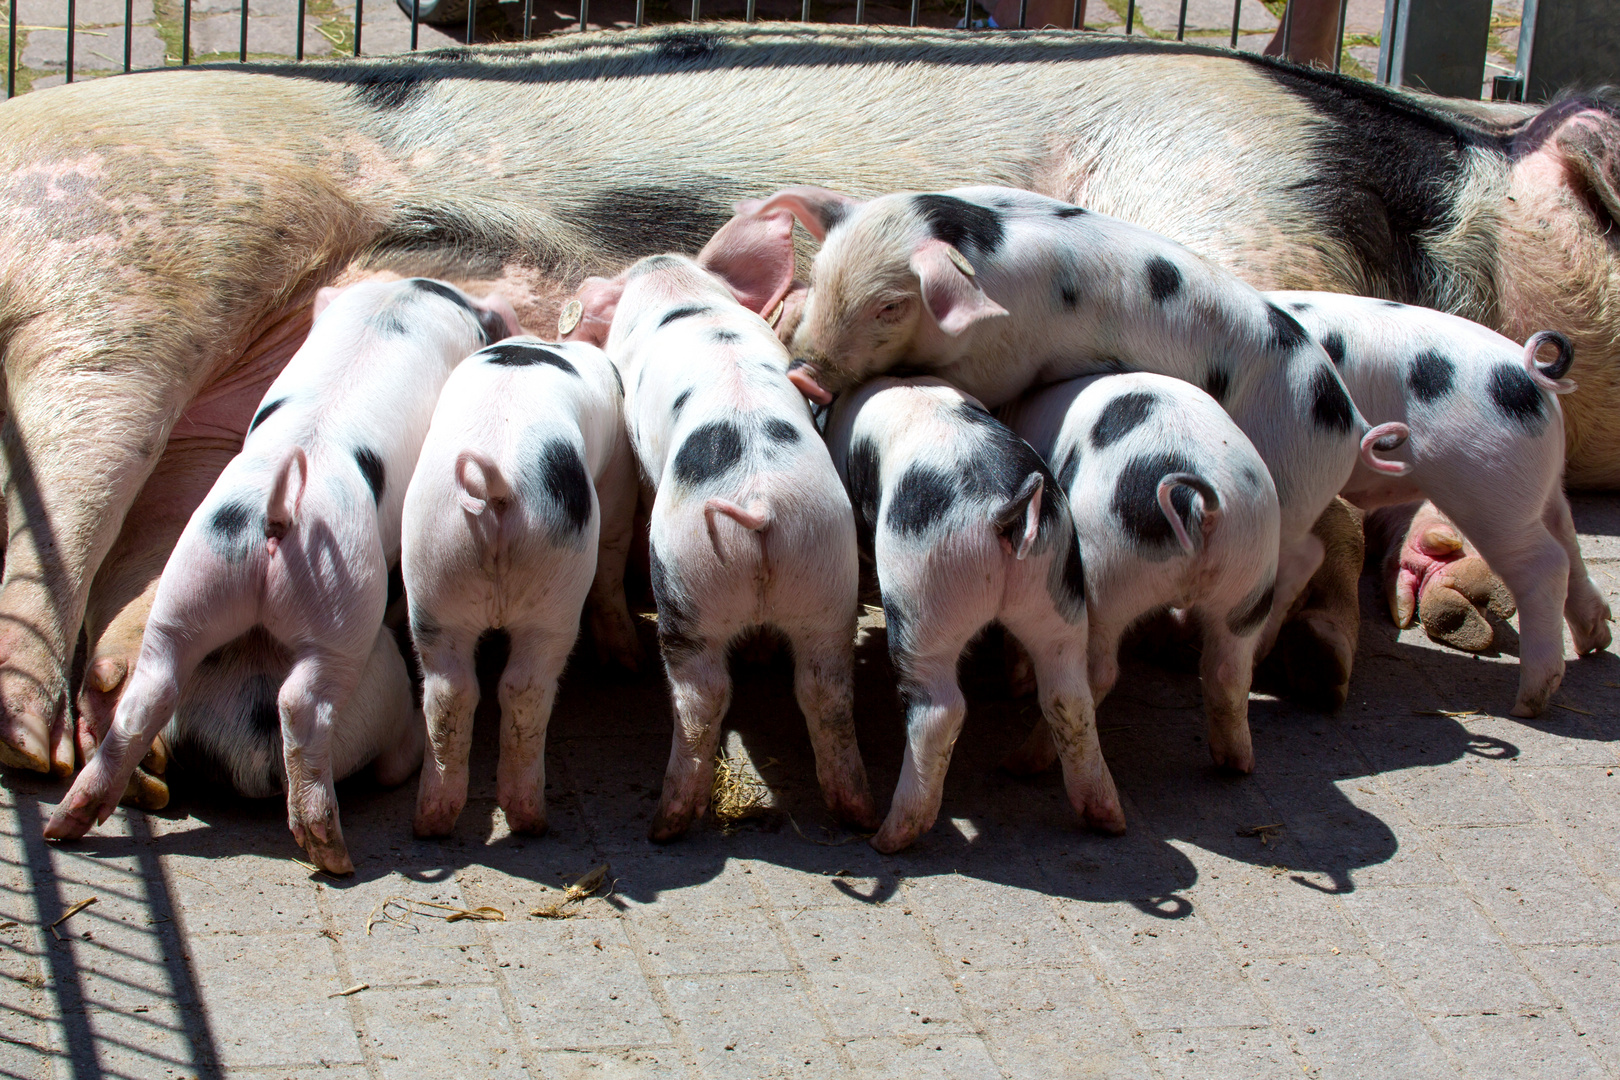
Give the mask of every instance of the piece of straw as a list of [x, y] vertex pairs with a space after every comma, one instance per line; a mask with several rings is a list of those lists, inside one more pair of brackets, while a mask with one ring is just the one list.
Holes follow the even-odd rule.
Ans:
[[420, 932], [411, 919], [416, 915], [452, 922], [466, 920], [489, 921], [506, 921], [505, 912], [495, 907], [485, 906], [471, 909], [430, 901], [425, 901], [399, 896], [392, 896], [387, 898], [373, 910], [367, 920], [366, 933], [370, 937], [374, 923], [384, 921]]
[[568, 904], [581, 904], [602, 889], [607, 880], [609, 864], [603, 863], [589, 871], [567, 887], [562, 898], [552, 905], [531, 910], [529, 914], [534, 917], [547, 918], [568, 918], [577, 914], [577, 910], [565, 910]]
[[50, 931], [57, 940], [62, 940], [56, 930], [56, 927], [86, 908], [98, 902], [98, 897], [91, 896], [74, 904], [48, 927]]

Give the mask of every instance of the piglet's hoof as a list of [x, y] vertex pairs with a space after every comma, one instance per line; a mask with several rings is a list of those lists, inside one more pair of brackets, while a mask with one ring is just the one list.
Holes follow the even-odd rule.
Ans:
[[698, 815], [692, 810], [676, 811], [667, 811], [661, 808], [649, 826], [648, 839], [655, 844], [667, 844], [680, 839], [686, 835]]

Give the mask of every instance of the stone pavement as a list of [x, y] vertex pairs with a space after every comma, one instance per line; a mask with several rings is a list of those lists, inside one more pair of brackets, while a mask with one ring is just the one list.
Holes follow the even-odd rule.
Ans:
[[[771, 1077], [1542, 1078], [1620, 1078], [1620, 656], [1604, 654], [1573, 663], [1553, 710], [1535, 722], [1504, 718], [1517, 679], [1513, 657], [1467, 658], [1388, 625], [1370, 579], [1362, 583], [1366, 616], [1351, 702], [1330, 716], [1254, 697], [1256, 773], [1231, 779], [1209, 768], [1194, 674], [1135, 660], [1100, 713], [1103, 740], [1131, 825], [1117, 840], [1077, 831], [1056, 775], [1022, 782], [993, 767], [1028, 727], [1030, 706], [1001, 696], [990, 654], [965, 665], [972, 710], [953, 765], [939, 825], [913, 850], [888, 858], [824, 825], [805, 736], [782, 662], [742, 670], [726, 742], [734, 763], [768, 784], [772, 810], [728, 832], [709, 824], [662, 849], [642, 839], [668, 752], [669, 714], [661, 678], [613, 679], [576, 667], [561, 694], [549, 747], [552, 832], [541, 840], [508, 836], [493, 801], [494, 728], [480, 721], [471, 801], [453, 840], [420, 843], [409, 832], [415, 784], [387, 792], [356, 781], [340, 788], [356, 875], [336, 880], [301, 867], [279, 806], [183, 796], [163, 814], [122, 812], [77, 845], [46, 845], [39, 832], [62, 786], [31, 775], [5, 773], [0, 799], [0, 1072], [8, 1077]], [[880, 628], [860, 648], [859, 734], [876, 790], [891, 790], [900, 757], [899, 723]], [[1575, 510], [1596, 575], [1620, 611], [1620, 499], [1581, 499]], [[560, 887], [606, 862], [612, 894], [567, 906], [571, 919], [529, 915], [564, 898]], [[504, 912], [505, 921], [448, 921], [378, 906], [391, 897]], [[90, 896], [97, 900], [52, 931], [44, 927]]]

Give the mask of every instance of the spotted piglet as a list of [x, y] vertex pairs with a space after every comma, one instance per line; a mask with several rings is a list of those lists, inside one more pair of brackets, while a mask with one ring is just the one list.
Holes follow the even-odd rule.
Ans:
[[[1144, 372], [1070, 380], [1021, 399], [1001, 410], [1001, 417], [1055, 466], [1058, 484], [1068, 497], [1087, 567], [1090, 632], [1088, 668], [1092, 693], [1099, 704], [1117, 680], [1119, 640], [1141, 616], [1169, 607], [1184, 611], [1202, 630], [1201, 670], [1211, 753], [1217, 765], [1246, 773], [1254, 767], [1247, 703], [1259, 632], [1271, 613], [1277, 572], [1278, 501], [1273, 479], [1251, 442], [1210, 395], [1183, 381]], [[1007, 763], [1017, 771], [1036, 771], [1052, 762], [1050, 733], [1038, 725], [1027, 745]]]
[[[388, 568], [399, 556], [403, 500], [440, 389], [457, 363], [493, 338], [516, 331], [516, 318], [503, 300], [472, 301], [457, 289], [428, 279], [361, 283], [339, 292], [324, 289], [309, 337], [271, 386], [242, 446], [188, 522], [160, 579], [138, 660], [102, 747], [52, 816], [46, 834], [56, 838], [77, 837], [111, 813], [138, 761], [168, 718], [202, 658], [258, 627], [284, 650], [291, 664], [277, 696], [290, 828], [316, 864], [333, 873], [352, 872], [333, 787], [335, 727], [374, 650], [386, 603]], [[400, 780], [421, 760], [422, 724], [406, 712], [379, 766]]]
[[998, 621], [1032, 653], [1043, 716], [1058, 736], [1070, 803], [1089, 825], [1114, 833], [1126, 827], [1113, 780], [1100, 751], [1086, 669], [1087, 629], [1086, 576], [1066, 500], [1037, 454], [970, 397], [939, 380], [881, 378], [839, 398], [828, 425], [828, 444], [855, 506], [859, 537], [874, 558], [883, 599], [889, 647], [907, 714], [907, 746], [891, 809], [871, 844], [886, 854], [906, 847], [932, 827], [940, 808], [943, 783], [967, 708], [956, 673], [962, 651], [991, 622]]
[[605, 348], [625, 377], [627, 426], [643, 472], [657, 489], [650, 516], [650, 562], [661, 649], [673, 692], [676, 723], [662, 798], [649, 835], [657, 842], [678, 838], [707, 810], [720, 727], [732, 694], [726, 654], [730, 644], [755, 627], [775, 627], [788, 639], [795, 659], [795, 693], [808, 725], [824, 800], [837, 817], [864, 828], [877, 823], [852, 723], [852, 672], [858, 577], [854, 523], [848, 499], [801, 395], [787, 378], [788, 355], [764, 320], [738, 303], [727, 286], [691, 259], [666, 255], [644, 259], [610, 282], [592, 278], [582, 290], [582, 326], [600, 326], [613, 313]]
[[599, 652], [634, 667], [639, 650], [624, 598], [623, 575], [638, 490], [633, 457], [622, 421], [622, 391], [615, 368], [598, 348], [582, 343], [552, 344], [515, 336], [472, 355], [444, 387], [405, 500], [402, 562], [413, 634], [422, 663], [428, 748], [420, 781], [414, 831], [422, 836], [449, 834], [465, 803], [473, 717], [480, 696], [473, 651], [485, 630], [505, 630], [511, 647], [499, 688], [502, 716], [496, 798], [512, 831], [536, 834], [545, 831], [544, 745], [558, 680], [578, 634], [582, 605], [590, 604], [589, 619]]
[[[1585, 568], [1562, 481], [1565, 457], [1564, 423], [1558, 396], [1576, 389], [1565, 377], [1574, 358], [1569, 343], [1557, 332], [1536, 333], [1524, 346], [1467, 319], [1420, 307], [1330, 293], [1278, 292], [1268, 296], [1298, 318], [1334, 360], [1360, 409], [1373, 421], [1404, 421], [1411, 429], [1410, 441], [1391, 456], [1411, 466], [1401, 476], [1358, 467], [1342, 493], [1351, 502], [1368, 509], [1427, 498], [1456, 525], [1505, 583], [1519, 610], [1521, 675], [1513, 715], [1530, 717], [1546, 709], [1564, 674], [1562, 623], [1568, 623], [1577, 655], [1605, 648], [1611, 641], [1609, 607]], [[1463, 555], [1461, 543], [1430, 551], [1424, 543], [1435, 531], [1422, 527], [1409, 533], [1399, 572], [1389, 581], [1391, 611], [1399, 625], [1411, 625], [1418, 586], [1442, 564]], [[1537, 354], [1549, 345], [1557, 350], [1551, 364], [1538, 363]]]

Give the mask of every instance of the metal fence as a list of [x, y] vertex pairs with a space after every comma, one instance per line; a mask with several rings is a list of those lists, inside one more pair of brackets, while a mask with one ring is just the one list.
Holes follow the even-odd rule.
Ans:
[[[9, 0], [8, 53], [6, 99], [15, 96], [18, 61], [19, 0]], [[66, 0], [66, 47], [65, 82], [74, 82], [78, 0]], [[192, 64], [192, 0], [182, 0], [180, 66]], [[125, 0], [122, 73], [131, 73], [135, 0]], [[297, 0], [295, 60], [305, 59], [307, 0]], [[249, 53], [249, 0], [241, 0], [238, 59], [245, 64]], [[1337, 31], [1333, 70], [1340, 71], [1348, 0], [1339, 0]], [[410, 50], [417, 50], [421, 23], [421, 0], [410, 0]], [[361, 56], [364, 0], [355, 0], [353, 56]], [[477, 0], [468, 0], [466, 30], [468, 42], [474, 42], [477, 18], [482, 6]], [[533, 38], [534, 0], [523, 0], [522, 40]], [[963, 0], [962, 26], [969, 32], [995, 32], [973, 28], [973, 10], [977, 0]], [[1237, 48], [1242, 0], [1234, 0], [1229, 45]], [[1128, 0], [1124, 32], [1128, 36], [1137, 32], [1137, 0]], [[1183, 41], [1187, 27], [1188, 0], [1181, 0], [1175, 40]], [[640, 28], [645, 22], [647, 0], [636, 0], [634, 25]], [[588, 27], [590, 0], [579, 0], [579, 29]], [[1290, 35], [1291, 5], [1284, 13], [1281, 23], [1285, 53]], [[1020, 0], [1017, 26], [1004, 29], [1025, 29], [1029, 0]], [[854, 23], [866, 23], [866, 0], [855, 0]], [[910, 26], [919, 25], [921, 0], [910, 0]], [[690, 23], [702, 20], [702, 0], [691, 0]], [[1069, 28], [1078, 30], [1081, 2], [1074, 0]], [[812, 0], [802, 0], [801, 22], [811, 23]], [[756, 22], [756, 0], [747, 0], [745, 20]]]

